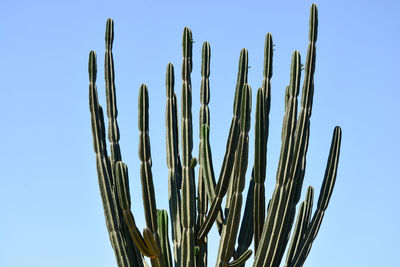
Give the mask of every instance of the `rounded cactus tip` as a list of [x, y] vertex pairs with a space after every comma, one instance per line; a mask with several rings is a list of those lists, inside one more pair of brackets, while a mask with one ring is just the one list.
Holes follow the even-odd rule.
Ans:
[[316, 4], [312, 4], [311, 8], [310, 9], [309, 29], [309, 40], [312, 42], [316, 42], [317, 38], [318, 19], [318, 12]]
[[88, 66], [89, 78], [90, 82], [94, 82], [96, 81], [97, 69], [97, 59], [96, 52], [93, 50], [91, 50], [89, 54], [89, 61]]
[[172, 63], [168, 63], [166, 73], [166, 91], [167, 97], [173, 97], [174, 85], [174, 67]]
[[340, 126], [335, 126], [334, 130], [334, 134], [340, 134], [341, 135], [342, 134], [342, 130]]
[[112, 49], [113, 42], [114, 36], [114, 22], [112, 18], [108, 18], [107, 21], [106, 26], [106, 30], [105, 39], [106, 49]]

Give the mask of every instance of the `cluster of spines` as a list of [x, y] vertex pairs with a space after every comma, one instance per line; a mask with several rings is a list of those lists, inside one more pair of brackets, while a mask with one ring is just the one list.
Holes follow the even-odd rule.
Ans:
[[[254, 236], [255, 261], [253, 266], [278, 266], [284, 254], [295, 217], [295, 210], [300, 197], [305, 170], [305, 162], [308, 144], [314, 85], [315, 55], [315, 44], [317, 37], [317, 10], [314, 3], [311, 8], [309, 41], [299, 116], [297, 112], [297, 99], [300, 89], [300, 79], [302, 68], [299, 51], [295, 51], [292, 56], [290, 83], [285, 92], [285, 112], [282, 130], [282, 144], [274, 193], [266, 211], [264, 185], [266, 170], [266, 153], [268, 136], [273, 47], [272, 36], [268, 33], [265, 40], [263, 82], [257, 93], [255, 128], [255, 159], [245, 205], [245, 214], [240, 229], [237, 249], [234, 249], [239, 226], [248, 154], [248, 134], [250, 127], [251, 89], [247, 83], [248, 57], [246, 48], [241, 51], [232, 120], [223, 163], [217, 185], [215, 180], [209, 141], [209, 98], [210, 50], [208, 42], [203, 43], [201, 75], [202, 73], [200, 120], [199, 171], [197, 199], [198, 216], [196, 221], [196, 198], [194, 170], [197, 160], [191, 156], [193, 144], [191, 104], [192, 95], [190, 74], [192, 70], [192, 34], [189, 28], [184, 28], [183, 39], [181, 126], [182, 166], [179, 153], [177, 99], [174, 90], [174, 73], [172, 64], [168, 63], [166, 76], [167, 99], [166, 115], [168, 179], [172, 234], [174, 246], [174, 265], [172, 259], [168, 237], [168, 218], [165, 210], [157, 211], [151, 169], [150, 141], [148, 134], [148, 92], [146, 84], [140, 87], [139, 98], [139, 125], [140, 135], [139, 154], [141, 165], [142, 192], [147, 226], [142, 235], [136, 226], [131, 209], [127, 166], [122, 161], [119, 144], [112, 50], [113, 36], [113, 23], [111, 19], [107, 20], [106, 35], [105, 74], [107, 100], [108, 132], [112, 156], [107, 157], [103, 111], [98, 102], [96, 84], [96, 54], [92, 50], [89, 57], [90, 102], [91, 118], [100, 188], [109, 235], [119, 266], [148, 266], [141, 255], [150, 257], [152, 266], [198, 266], [207, 266], [207, 235], [215, 221], [221, 235], [217, 266], [243, 266], [252, 253], [248, 248]], [[340, 150], [341, 128], [335, 127], [324, 180], [315, 213], [312, 217], [313, 187], [308, 188], [306, 198], [301, 204], [287, 254], [285, 266], [290, 267], [302, 266], [317, 234], [334, 186]], [[221, 208], [222, 200], [226, 196], [225, 217]]]

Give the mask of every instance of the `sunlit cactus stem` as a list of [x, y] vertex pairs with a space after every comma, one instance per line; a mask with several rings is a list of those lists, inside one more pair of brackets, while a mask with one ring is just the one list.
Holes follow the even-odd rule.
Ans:
[[174, 257], [175, 266], [179, 266], [181, 261], [181, 252], [180, 247], [182, 227], [181, 222], [181, 200], [180, 195], [181, 179], [179, 179], [181, 172], [179, 154], [178, 135], [177, 102], [175, 93], [174, 92], [174, 70], [173, 66], [170, 62], [167, 67], [166, 76], [166, 93], [167, 97], [166, 110], [166, 116], [165, 123], [166, 123], [167, 165], [169, 170], [168, 179], [168, 187], [169, 205], [171, 221], [172, 234]]
[[195, 231], [194, 230], [196, 218], [196, 205], [195, 201], [196, 195], [195, 186], [194, 171], [191, 167], [192, 157], [191, 153], [193, 147], [192, 124], [191, 103], [192, 105], [192, 91], [190, 74], [192, 70], [192, 33], [189, 28], [185, 27], [183, 35], [183, 52], [182, 75], [181, 125], [182, 147], [182, 200], [181, 211], [182, 230], [181, 245], [181, 255], [182, 259], [181, 266], [190, 267], [194, 266], [194, 235]]
[[[139, 91], [139, 99], [138, 103], [139, 109], [139, 119], [138, 117], [140, 134], [139, 151], [139, 157], [141, 162], [140, 169], [140, 173], [142, 185], [143, 205], [144, 206], [146, 223], [152, 234], [159, 251], [160, 249], [160, 242], [158, 232], [156, 203], [154, 189], [153, 178], [151, 168], [151, 153], [150, 148], [148, 108], [149, 108], [148, 91], [146, 84], [141, 84]], [[160, 254], [157, 259], [151, 258], [152, 266], [161, 267], [165, 266], [163, 257]]]

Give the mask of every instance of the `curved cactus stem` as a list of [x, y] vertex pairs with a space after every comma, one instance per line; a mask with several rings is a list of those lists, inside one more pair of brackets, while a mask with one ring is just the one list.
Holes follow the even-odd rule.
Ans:
[[252, 254], [252, 251], [250, 250], [246, 250], [240, 257], [233, 261], [227, 264], [230, 267], [240, 266], [244, 266], [245, 262], [249, 259]]
[[238, 145], [235, 154], [233, 189], [231, 199], [231, 208], [223, 228], [219, 247], [216, 266], [223, 267], [227, 265], [233, 254], [240, 221], [242, 201], [242, 194], [245, 184], [245, 177], [248, 161], [248, 134], [250, 127], [251, 97], [251, 87], [246, 83], [243, 88], [242, 101], [241, 99], [240, 131]]
[[174, 67], [170, 62], [167, 66], [166, 77], [166, 94], [167, 98], [166, 105], [166, 115], [165, 124], [166, 122], [167, 165], [169, 170], [168, 179], [168, 184], [169, 206], [171, 219], [172, 235], [174, 254], [174, 258], [175, 266], [180, 266], [180, 246], [182, 229], [180, 216], [181, 202], [180, 194], [181, 182], [181, 168], [179, 155], [178, 132], [177, 105], [176, 96], [174, 92]]
[[325, 211], [329, 203], [330, 198], [333, 190], [336, 178], [340, 152], [341, 138], [342, 133], [341, 128], [337, 126], [334, 130], [326, 169], [323, 183], [321, 187], [320, 193], [317, 205], [317, 209], [314, 214], [312, 220], [307, 229], [295, 256], [291, 262], [286, 266], [293, 267], [298, 267], [302, 266], [311, 248], [313, 240], [315, 239], [320, 227]]
[[221, 207], [222, 200], [226, 193], [227, 192], [233, 168], [235, 150], [237, 146], [239, 131], [240, 103], [244, 84], [247, 83], [248, 63], [248, 53], [247, 49], [242, 49], [240, 55], [239, 62], [237, 83], [236, 86], [234, 103], [233, 114], [225, 153], [218, 182], [216, 186], [216, 196], [211, 204], [211, 206], [205, 222], [202, 226], [197, 236], [198, 241], [201, 243], [207, 235], [211, 228], [218, 214]]
[[191, 105], [192, 101], [191, 82], [190, 74], [192, 69], [192, 34], [189, 28], [185, 27], [183, 34], [183, 53], [182, 76], [182, 89], [181, 122], [182, 144], [182, 214], [181, 220], [182, 224], [181, 253], [182, 261], [180, 266], [191, 267], [195, 265], [194, 257], [194, 230], [196, 218], [195, 185], [194, 171], [191, 167], [193, 142], [192, 131], [192, 122]]
[[[151, 156], [149, 132], [149, 120], [148, 111], [149, 105], [147, 85], [143, 84], [139, 88], [138, 113], [138, 127], [140, 132], [139, 151], [139, 156], [141, 163], [140, 168], [140, 172], [142, 187], [143, 204], [144, 208], [147, 228], [151, 231], [158, 250], [160, 246], [160, 242], [158, 234], [156, 201], [155, 197], [153, 180], [151, 168], [152, 163], [151, 160]], [[151, 259], [152, 265], [155, 266], [164, 266], [163, 258], [161, 255], [156, 259]]]

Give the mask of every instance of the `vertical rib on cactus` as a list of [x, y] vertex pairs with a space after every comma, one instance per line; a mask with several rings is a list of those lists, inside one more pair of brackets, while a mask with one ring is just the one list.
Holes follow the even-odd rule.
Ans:
[[[127, 241], [129, 237], [124, 236], [125, 232], [121, 225], [120, 216], [118, 216], [118, 205], [113, 187], [111, 165], [107, 153], [105, 137], [105, 131], [103, 111], [98, 101], [96, 82], [97, 70], [96, 52], [91, 51], [89, 57], [89, 64], [88, 68], [89, 72], [89, 104], [91, 116], [91, 121], [94, 146], [94, 150], [96, 154], [96, 161], [99, 186], [103, 205], [107, 228], [112, 246], [116, 257], [117, 263], [119, 267], [134, 266], [142, 266], [139, 252], [133, 246], [129, 248]], [[130, 248], [134, 248], [135, 249], [127, 250]]]
[[191, 104], [192, 100], [191, 93], [191, 80], [190, 75], [192, 68], [192, 34], [189, 28], [185, 27], [183, 35], [183, 53], [182, 76], [182, 112], [181, 116], [182, 142], [182, 218], [181, 216], [182, 226], [181, 253], [182, 261], [181, 266], [193, 267], [195, 263], [194, 258], [194, 229], [196, 217], [195, 190], [194, 171], [191, 167], [192, 156], [191, 154], [193, 145], [192, 128], [192, 123]]
[[255, 183], [254, 190], [255, 190], [254, 197], [254, 250], [257, 251], [260, 238], [261, 238], [262, 230], [265, 218], [265, 187], [264, 187], [266, 172], [266, 164], [267, 146], [269, 123], [269, 116], [271, 96], [271, 86], [270, 81], [272, 76], [273, 46], [272, 36], [269, 32], [265, 37], [264, 60], [263, 81], [261, 91], [262, 89], [262, 99], [258, 105], [258, 97], [257, 100], [257, 106], [260, 105], [260, 111], [256, 110], [256, 122], [255, 131], [256, 135], [255, 140], [255, 160], [254, 158], [255, 172], [254, 179]]
[[[138, 126], [140, 133], [139, 152], [139, 156], [141, 163], [140, 168], [140, 172], [142, 187], [143, 204], [145, 213], [146, 225], [151, 231], [157, 246], [160, 247], [160, 242], [158, 234], [157, 217], [157, 213], [153, 180], [151, 169], [151, 154], [149, 132], [149, 124], [148, 111], [149, 105], [147, 85], [142, 84], [139, 91], [139, 99], [138, 103], [139, 108], [138, 117], [139, 122]], [[156, 259], [151, 259], [153, 266], [164, 266], [163, 259], [161, 255]]]
[[180, 183], [179, 174], [180, 168], [178, 150], [179, 150], [178, 141], [178, 124], [177, 115], [176, 96], [174, 92], [174, 70], [173, 66], [170, 62], [167, 67], [166, 76], [166, 93], [167, 97], [166, 110], [166, 124], [167, 164], [169, 171], [168, 182], [169, 205], [171, 220], [172, 236], [174, 251], [174, 256], [175, 266], [180, 266], [180, 248], [182, 225], [181, 227], [180, 210], [181, 206], [180, 195]]
[[250, 127], [251, 97], [251, 87], [246, 83], [243, 88], [240, 113], [240, 130], [238, 143], [235, 155], [234, 164], [233, 187], [231, 199], [230, 210], [222, 231], [218, 253], [216, 266], [221, 267], [225, 267], [228, 263], [233, 254], [240, 221], [242, 201], [242, 194], [245, 184], [245, 176], [247, 168], [248, 158], [248, 134]]
[[224, 157], [219, 178], [216, 187], [216, 196], [211, 204], [210, 210], [207, 216], [206, 222], [204, 223], [199, 232], [197, 237], [199, 241], [203, 240], [207, 235], [211, 228], [216, 218], [221, 207], [222, 200], [226, 193], [227, 192], [232, 172], [234, 159], [234, 155], [238, 140], [239, 131], [240, 105], [241, 97], [244, 84], [247, 83], [248, 63], [248, 54], [247, 49], [242, 49], [240, 55], [236, 88], [235, 93], [233, 113], [233, 117], [232, 119]]
[[308, 226], [307, 230], [302, 240], [293, 261], [286, 265], [289, 267], [298, 267], [302, 266], [311, 248], [313, 240], [314, 240], [318, 232], [326, 209], [329, 203], [330, 198], [333, 190], [336, 178], [340, 152], [341, 138], [342, 133], [340, 127], [336, 126], [333, 135], [328, 159], [323, 183], [321, 187], [320, 193], [317, 205], [317, 209], [314, 214], [311, 222]]

